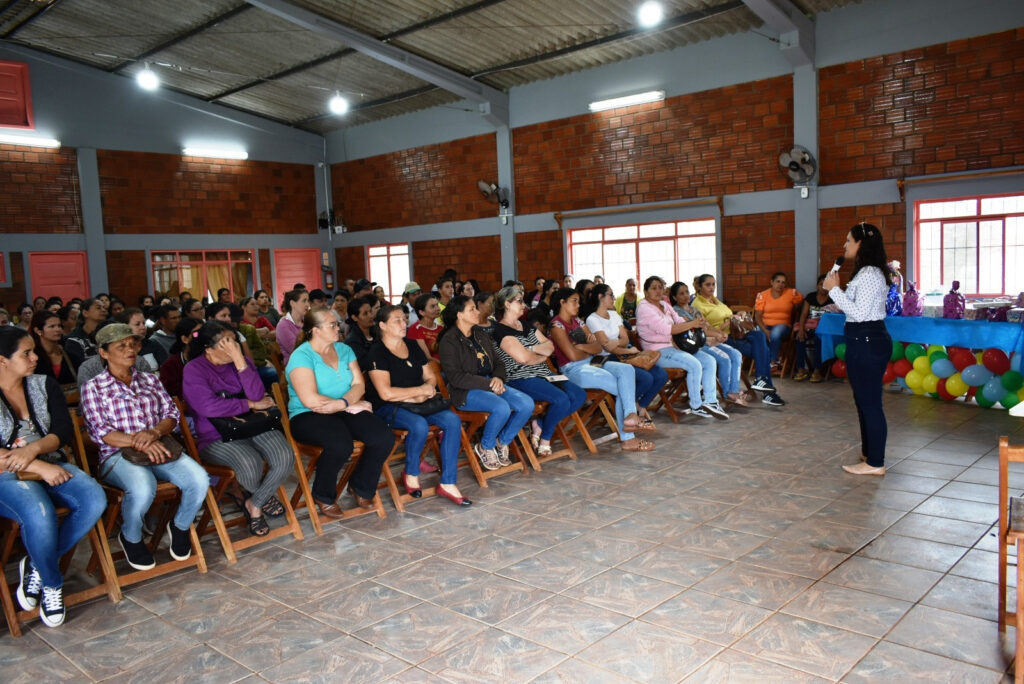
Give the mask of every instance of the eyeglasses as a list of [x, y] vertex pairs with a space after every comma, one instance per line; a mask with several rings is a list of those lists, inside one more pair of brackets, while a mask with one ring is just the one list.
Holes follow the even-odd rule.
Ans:
[[334, 322], [330, 322], [318, 324], [318, 327], [325, 327], [337, 329], [340, 328], [340, 324], [335, 321]]
[[523, 303], [524, 299], [522, 297], [518, 297], [511, 300], [509, 300], [513, 303]]

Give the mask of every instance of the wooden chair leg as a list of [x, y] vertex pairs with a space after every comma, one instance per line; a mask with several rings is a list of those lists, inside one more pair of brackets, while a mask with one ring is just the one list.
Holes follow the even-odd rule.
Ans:
[[1015, 638], [1016, 644], [1014, 662], [1014, 668], [1015, 684], [1024, 684], [1024, 624], [1022, 624], [1022, 616], [1024, 616], [1024, 564], [1024, 540], [1018, 538], [1016, 542], [1017, 560], [1017, 568], [1016, 572], [1017, 580], [1016, 603]]
[[[203, 520], [211, 518], [215, 528], [223, 550], [229, 564], [233, 564], [237, 562], [237, 557], [232, 543], [218, 505], [218, 498], [214, 493], [212, 488], [207, 488], [206, 499], [207, 512], [203, 515]], [[199, 529], [203, 530], [203, 525], [200, 523]]]
[[593, 454], [597, 452], [597, 448], [584, 424], [582, 419], [577, 411], [572, 414], [571, 418], [575, 426], [574, 430], [571, 428], [565, 432], [567, 439], [574, 432], [578, 432], [582, 438], [589, 452]]

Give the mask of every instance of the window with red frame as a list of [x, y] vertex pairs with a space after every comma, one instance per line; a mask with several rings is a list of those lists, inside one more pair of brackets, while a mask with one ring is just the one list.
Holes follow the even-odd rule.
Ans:
[[227, 288], [231, 294], [231, 300], [237, 302], [240, 298], [253, 292], [254, 283], [253, 262], [253, 250], [209, 250], [205, 251], [169, 251], [153, 252], [151, 258], [155, 294], [175, 297], [187, 290], [196, 299], [208, 298], [210, 302], [217, 300], [216, 292], [222, 288]]
[[950, 289], [954, 280], [960, 281], [960, 292], [965, 295], [992, 295], [1015, 294], [1024, 290], [1024, 195], [1002, 195], [919, 201], [915, 205], [915, 279], [921, 292], [944, 291]]
[[367, 270], [370, 280], [376, 283], [384, 289], [384, 294], [390, 303], [398, 304], [401, 300], [405, 285], [411, 280], [411, 267], [410, 250], [408, 242], [388, 245], [374, 245], [366, 247], [367, 261]]
[[628, 279], [633, 278], [641, 289], [645, 278], [656, 275], [665, 279], [669, 285], [678, 280], [690, 286], [694, 277], [703, 273], [716, 273], [717, 265], [716, 220], [711, 218], [675, 222], [574, 229], [568, 231], [569, 268], [575, 280], [590, 279], [601, 274], [617, 295], [622, 292]]

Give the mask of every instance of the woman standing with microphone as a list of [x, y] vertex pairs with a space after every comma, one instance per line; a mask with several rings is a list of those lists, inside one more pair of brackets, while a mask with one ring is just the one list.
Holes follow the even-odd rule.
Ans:
[[853, 275], [845, 290], [839, 287], [839, 276], [835, 267], [825, 278], [824, 285], [834, 302], [846, 315], [845, 335], [847, 347], [846, 357], [847, 371], [859, 417], [864, 462], [842, 466], [846, 472], [857, 475], [881, 476], [885, 474], [884, 462], [887, 426], [882, 403], [882, 378], [892, 350], [892, 342], [885, 326], [886, 298], [891, 283], [884, 244], [880, 231], [876, 226], [862, 222], [851, 229], [846, 237], [844, 258], [854, 262]]

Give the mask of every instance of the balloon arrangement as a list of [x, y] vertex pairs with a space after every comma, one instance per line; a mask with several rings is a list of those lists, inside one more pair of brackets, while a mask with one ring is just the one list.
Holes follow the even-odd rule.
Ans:
[[[991, 407], [998, 403], [1008, 409], [1024, 400], [1024, 377], [1022, 373], [1022, 355], [1018, 353], [1010, 357], [1001, 349], [991, 348], [976, 352], [960, 347], [926, 346], [915, 343], [904, 344], [894, 340], [890, 358], [882, 382], [888, 384], [894, 381], [918, 395], [926, 394], [947, 401], [966, 395], [969, 401], [972, 397], [980, 406]], [[835, 346], [836, 359], [830, 372], [837, 377], [846, 377], [845, 342]]]

